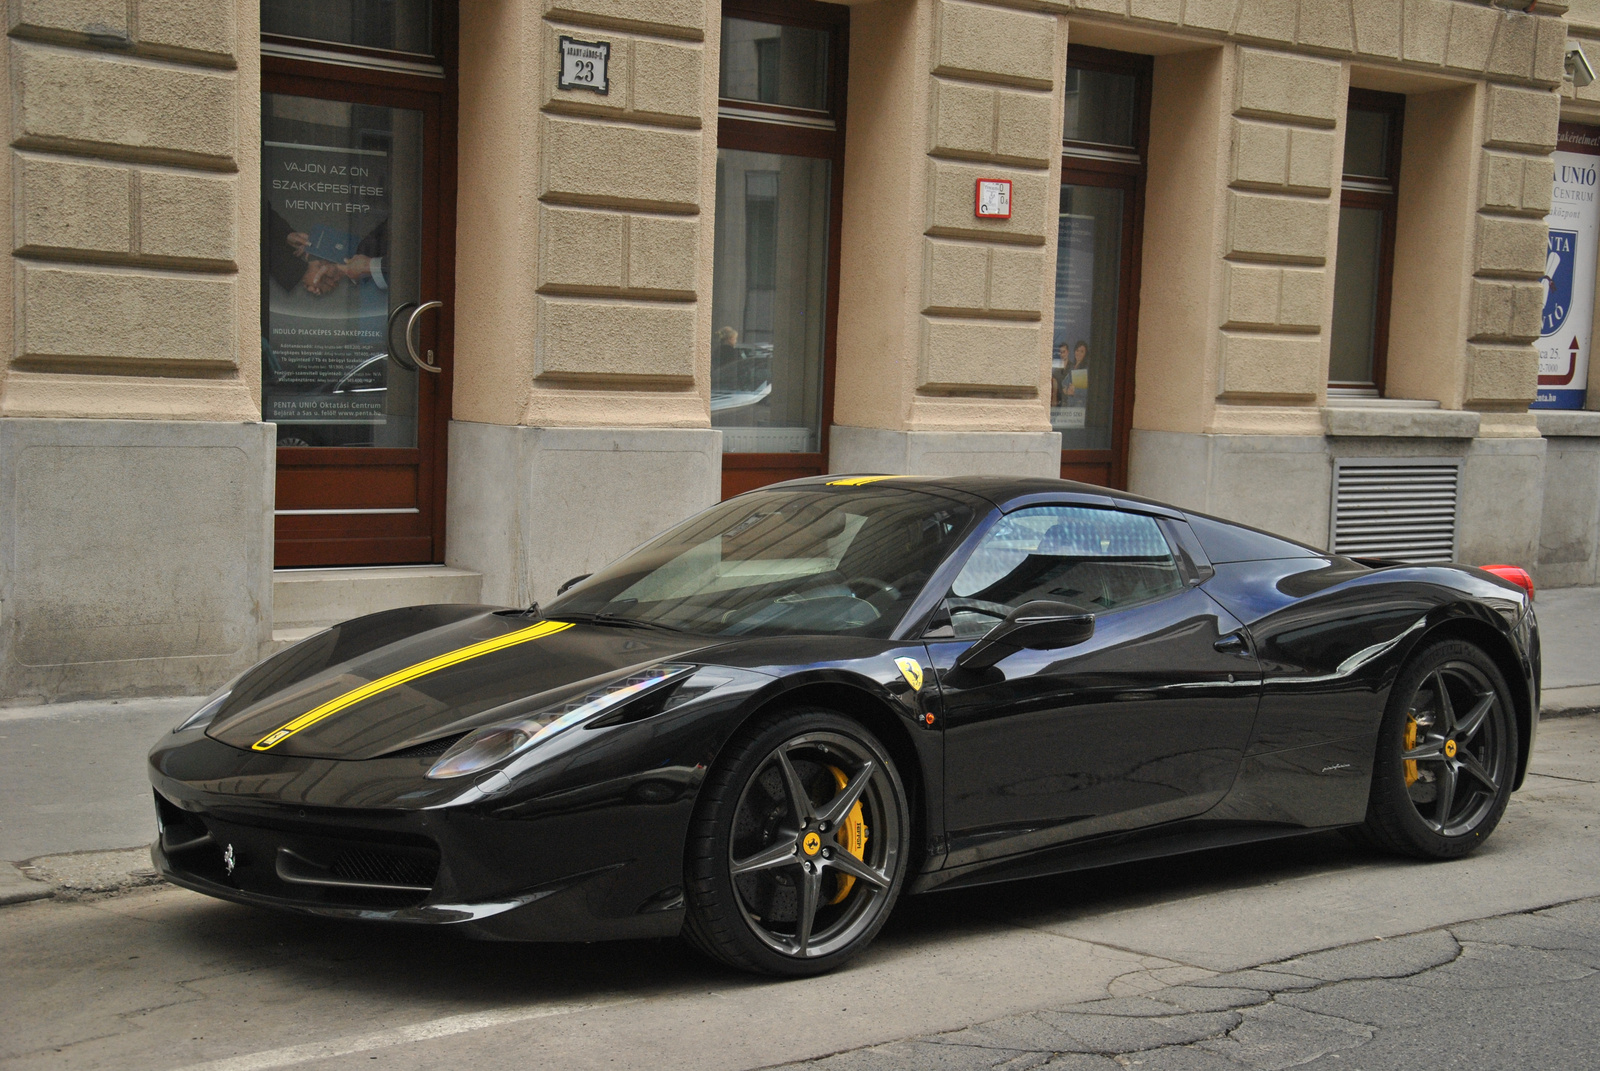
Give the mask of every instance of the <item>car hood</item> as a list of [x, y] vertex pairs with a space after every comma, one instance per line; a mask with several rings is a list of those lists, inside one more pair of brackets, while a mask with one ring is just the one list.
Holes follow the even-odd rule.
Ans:
[[542, 620], [519, 613], [476, 607], [418, 607], [360, 618], [317, 634], [263, 662], [240, 679], [206, 732], [214, 739], [237, 748], [291, 756], [363, 760], [404, 750], [510, 716], [506, 703], [522, 714], [566, 699], [627, 671], [718, 645], [705, 637], [642, 629]]

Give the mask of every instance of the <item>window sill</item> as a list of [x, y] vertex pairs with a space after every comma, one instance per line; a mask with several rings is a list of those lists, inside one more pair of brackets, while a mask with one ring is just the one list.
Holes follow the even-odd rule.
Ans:
[[1394, 399], [1363, 399], [1364, 405], [1351, 404], [1356, 399], [1342, 399], [1336, 404], [1330, 398], [1330, 404], [1322, 409], [1327, 435], [1331, 437], [1388, 437], [1470, 439], [1478, 435], [1480, 414], [1470, 411], [1441, 410], [1436, 402], [1411, 401]]
[[1547, 438], [1558, 437], [1600, 437], [1600, 411], [1578, 410], [1532, 410], [1541, 435]]

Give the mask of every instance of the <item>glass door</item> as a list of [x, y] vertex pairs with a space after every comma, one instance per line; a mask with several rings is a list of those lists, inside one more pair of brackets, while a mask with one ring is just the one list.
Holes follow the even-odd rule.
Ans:
[[444, 448], [449, 410], [449, 317], [453, 221], [445, 219], [451, 201], [453, 146], [447, 146], [452, 87], [440, 58], [443, 21], [428, 0], [406, 0], [382, 5], [271, 0], [263, 6], [262, 179], [262, 418], [278, 425], [275, 562], [278, 567], [423, 563], [443, 561]]
[[1112, 487], [1126, 487], [1128, 433], [1133, 409], [1134, 363], [1150, 73], [1149, 57], [1074, 46], [1070, 49], [1065, 91], [1062, 182], [1059, 202], [1055, 305], [1053, 311], [1050, 396], [1051, 425], [1062, 434], [1061, 477]]
[[728, 497], [767, 483], [826, 472], [826, 435], [830, 420], [842, 179], [845, 49], [848, 8], [763, 0], [730, 0], [723, 4], [712, 314], [711, 423], [723, 433], [723, 495]]

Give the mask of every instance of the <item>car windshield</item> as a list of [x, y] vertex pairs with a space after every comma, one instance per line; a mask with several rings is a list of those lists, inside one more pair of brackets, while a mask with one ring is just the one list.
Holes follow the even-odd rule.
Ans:
[[973, 523], [973, 511], [957, 502], [913, 490], [879, 487], [854, 489], [823, 488], [750, 493], [721, 504], [681, 524], [578, 585], [547, 608], [549, 618], [600, 617], [605, 620], [723, 636], [837, 632], [886, 639], [935, 570]]

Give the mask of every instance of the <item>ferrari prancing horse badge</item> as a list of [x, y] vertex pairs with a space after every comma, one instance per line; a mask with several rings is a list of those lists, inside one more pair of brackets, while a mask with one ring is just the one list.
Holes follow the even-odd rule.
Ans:
[[902, 657], [895, 660], [897, 666], [906, 680], [915, 691], [920, 691], [923, 683], [923, 670], [920, 664], [916, 659], [908, 657]]

